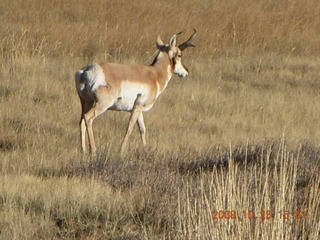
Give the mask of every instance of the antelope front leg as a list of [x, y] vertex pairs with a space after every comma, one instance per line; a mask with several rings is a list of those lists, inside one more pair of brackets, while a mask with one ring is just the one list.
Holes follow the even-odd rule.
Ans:
[[[139, 99], [141, 98], [141, 94], [138, 94], [136, 99], [134, 103], [133, 110], [132, 110], [129, 122], [127, 131], [124, 139], [120, 150], [120, 154], [123, 154], [129, 138], [132, 132], [134, 124], [138, 121], [139, 127], [141, 122], [141, 119], [144, 127], [143, 118], [143, 117], [138, 120], [139, 116], [141, 115], [142, 117], [142, 107], [139, 103]], [[145, 139], [144, 140], [145, 142]]]
[[146, 139], [145, 135], [146, 133], [146, 129], [143, 116], [142, 112], [141, 112], [138, 117], [137, 121], [141, 135], [142, 141], [144, 146], [146, 146]]
[[133, 127], [136, 122], [138, 118], [141, 113], [141, 109], [137, 108], [139, 107], [134, 107], [134, 108], [131, 114], [127, 131], [124, 139], [120, 150], [120, 154], [123, 154], [128, 141], [130, 135], [131, 135], [133, 128]]

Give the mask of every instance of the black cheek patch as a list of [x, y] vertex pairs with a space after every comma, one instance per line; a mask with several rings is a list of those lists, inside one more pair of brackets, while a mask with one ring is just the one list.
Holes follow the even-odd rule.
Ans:
[[172, 62], [173, 68], [176, 64], [176, 59], [174, 58], [172, 58]]
[[183, 64], [182, 64], [186, 71], [189, 73], [189, 69]]

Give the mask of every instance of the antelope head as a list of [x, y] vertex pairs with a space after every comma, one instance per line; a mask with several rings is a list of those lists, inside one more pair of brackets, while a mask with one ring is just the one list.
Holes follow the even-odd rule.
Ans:
[[188, 70], [184, 65], [181, 60], [182, 56], [182, 51], [189, 47], [195, 47], [195, 46], [191, 41], [194, 37], [196, 33], [196, 32], [195, 28], [193, 33], [188, 40], [178, 46], [176, 46], [176, 42], [177, 36], [181, 34], [183, 32], [180, 32], [172, 36], [170, 40], [169, 45], [164, 44], [159, 35], [156, 44], [158, 49], [162, 52], [166, 52], [168, 55], [173, 67], [173, 72], [179, 76], [180, 77], [186, 77], [188, 74]]

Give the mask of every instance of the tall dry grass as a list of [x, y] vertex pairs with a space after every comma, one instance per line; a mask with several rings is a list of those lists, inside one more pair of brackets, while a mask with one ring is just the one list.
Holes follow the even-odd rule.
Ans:
[[[228, 239], [317, 239], [320, 231], [319, 212], [319, 141], [319, 66], [319, 4], [316, 0], [298, 1], [283, 0], [247, 1], [144, 1], [36, 1], [5, 0], [0, 3], [1, 22], [0, 36], [0, 239]], [[94, 125], [99, 151], [95, 159], [80, 155], [78, 127], [80, 108], [73, 81], [74, 72], [87, 63], [100, 60], [147, 64], [151, 63], [155, 50], [155, 41], [159, 33], [166, 43], [175, 32], [186, 30], [179, 40], [187, 39], [193, 27], [197, 29], [196, 48], [188, 49], [184, 55], [184, 61], [191, 73], [187, 79], [174, 78], [153, 108], [146, 116], [148, 148], [142, 150], [138, 131], [132, 135], [126, 157], [120, 158], [117, 153], [129, 116], [123, 113], [109, 112], [96, 120]], [[273, 217], [269, 219], [243, 219], [243, 212], [271, 211]], [[237, 219], [213, 219], [212, 211], [236, 211]], [[278, 211], [288, 211], [293, 217], [296, 211], [306, 211], [307, 215], [300, 219], [283, 219]]]

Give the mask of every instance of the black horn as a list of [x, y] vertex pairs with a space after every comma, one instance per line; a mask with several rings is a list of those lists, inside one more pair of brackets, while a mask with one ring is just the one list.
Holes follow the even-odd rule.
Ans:
[[187, 41], [186, 41], [178, 46], [181, 51], [185, 50], [187, 47], [193, 47], [197, 46], [190, 41], [194, 38], [194, 37], [196, 34], [196, 30], [194, 29], [193, 28], [194, 32]]

